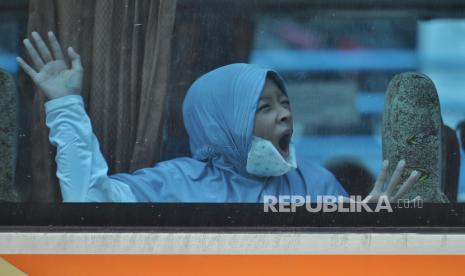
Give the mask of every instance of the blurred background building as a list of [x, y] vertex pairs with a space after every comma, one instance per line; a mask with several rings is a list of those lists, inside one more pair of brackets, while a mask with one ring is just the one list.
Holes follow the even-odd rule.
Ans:
[[[295, 120], [295, 136], [298, 152], [323, 165], [329, 165], [340, 160], [345, 162], [350, 161], [365, 167], [375, 176], [379, 174], [382, 159], [381, 146], [382, 117], [384, 106], [384, 95], [389, 82], [395, 74], [407, 71], [417, 71], [427, 74], [434, 82], [438, 91], [444, 123], [454, 129], [465, 117], [465, 26], [464, 11], [448, 12], [433, 6], [428, 9], [414, 9], [360, 10], [339, 8], [265, 15], [258, 19], [254, 47], [249, 61], [276, 69], [283, 75], [287, 83]], [[465, 159], [462, 151], [459, 185], [458, 200], [465, 201]]]

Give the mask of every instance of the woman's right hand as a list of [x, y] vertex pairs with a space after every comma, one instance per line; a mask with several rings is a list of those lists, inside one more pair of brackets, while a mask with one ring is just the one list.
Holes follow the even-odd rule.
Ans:
[[79, 95], [82, 88], [83, 69], [81, 63], [80, 56], [76, 53], [72, 47], [67, 48], [67, 52], [72, 64], [70, 69], [66, 63], [61, 47], [53, 32], [49, 32], [48, 36], [52, 52], [50, 50], [37, 32], [32, 32], [32, 36], [35, 42], [35, 48], [29, 39], [25, 39], [23, 42], [26, 48], [28, 54], [31, 58], [34, 67], [28, 65], [20, 56], [16, 59], [21, 68], [32, 78], [34, 82], [45, 95], [49, 99], [54, 99], [70, 95]]

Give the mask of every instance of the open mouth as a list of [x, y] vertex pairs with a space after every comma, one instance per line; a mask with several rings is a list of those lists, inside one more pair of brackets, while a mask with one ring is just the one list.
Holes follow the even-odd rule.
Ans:
[[291, 133], [286, 133], [280, 138], [278, 144], [280, 153], [281, 153], [284, 158], [287, 158], [289, 155], [289, 147], [291, 139]]

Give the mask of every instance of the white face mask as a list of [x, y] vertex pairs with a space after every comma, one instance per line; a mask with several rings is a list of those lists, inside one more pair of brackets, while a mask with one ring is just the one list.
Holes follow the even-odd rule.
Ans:
[[297, 168], [294, 144], [291, 142], [289, 146], [289, 155], [285, 160], [283, 157], [271, 142], [265, 139], [259, 137], [253, 136], [251, 149], [248, 154], [246, 169], [248, 173], [260, 176], [277, 176], [284, 175], [292, 169]]

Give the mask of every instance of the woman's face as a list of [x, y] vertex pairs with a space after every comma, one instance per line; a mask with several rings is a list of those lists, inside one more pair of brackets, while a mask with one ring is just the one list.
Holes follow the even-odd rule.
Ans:
[[267, 78], [266, 82], [259, 101], [255, 117], [254, 135], [270, 141], [285, 159], [289, 156], [289, 145], [293, 130], [292, 114], [291, 113], [289, 99], [281, 90], [273, 79]]

